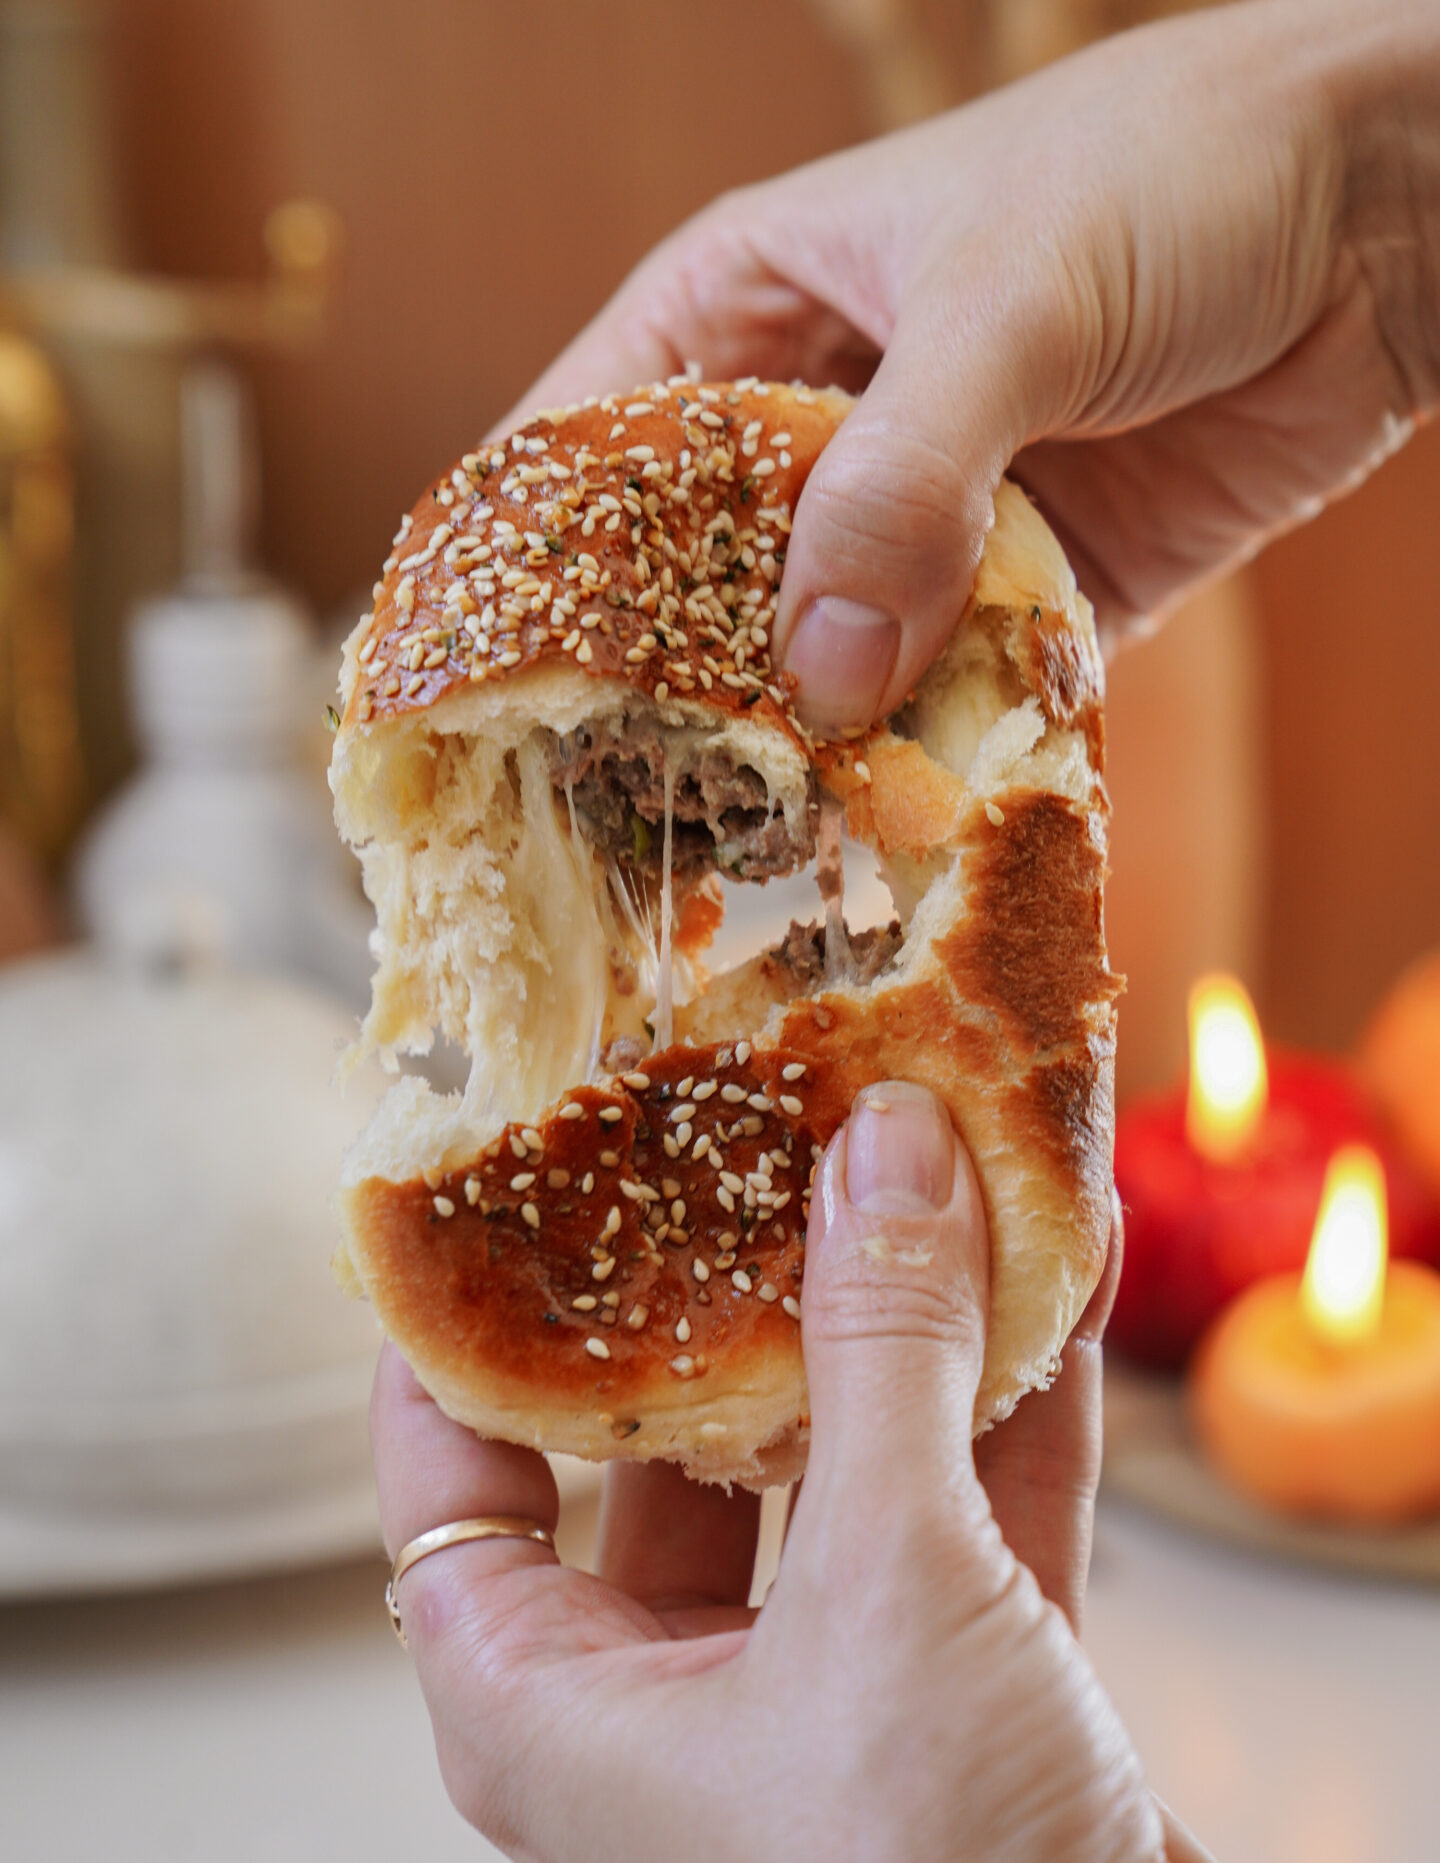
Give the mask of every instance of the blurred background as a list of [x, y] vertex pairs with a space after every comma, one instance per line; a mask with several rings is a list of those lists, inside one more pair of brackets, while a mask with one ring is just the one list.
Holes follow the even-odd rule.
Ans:
[[[57, 1543], [71, 1561], [57, 1588], [141, 1583], [351, 1552], [374, 1543], [363, 1439], [363, 1382], [375, 1344], [364, 1315], [331, 1299], [326, 1187], [373, 1088], [328, 1111], [330, 1070], [366, 988], [365, 909], [328, 826], [324, 713], [339, 657], [402, 509], [505, 410], [655, 241], [718, 194], [955, 104], [1166, 8], [1125, 0], [642, 0], [536, 8], [441, 0], [5, 0], [0, 6], [0, 963], [0, 1016], [11, 1081], [0, 1099], [0, 1378], [0, 1581], [19, 1593], [53, 1589]], [[1121, 1100], [1184, 1070], [1186, 989], [1201, 970], [1234, 970], [1251, 986], [1268, 1036], [1310, 1048], [1346, 1050], [1401, 967], [1440, 939], [1440, 773], [1432, 722], [1440, 669], [1440, 433], [1430, 429], [1355, 494], [1186, 608], [1113, 667], [1111, 951], [1130, 988], [1122, 1008]], [[97, 1251], [100, 1183], [119, 1188], [121, 1254], [169, 1285], [161, 1314], [119, 1316], [108, 1294], [79, 1314], [71, 1291]], [[78, 1451], [103, 1409], [146, 1473], [117, 1480], [99, 1551], [93, 1464]], [[213, 1075], [227, 1069], [260, 1125], [219, 1146]], [[723, 73], [724, 117], [696, 124], [693, 78]], [[72, 1135], [88, 1121], [113, 1141], [77, 1169]], [[236, 1317], [230, 1289], [259, 1275], [253, 1310]], [[53, 1270], [47, 1282], [29, 1246], [43, 1227]]]

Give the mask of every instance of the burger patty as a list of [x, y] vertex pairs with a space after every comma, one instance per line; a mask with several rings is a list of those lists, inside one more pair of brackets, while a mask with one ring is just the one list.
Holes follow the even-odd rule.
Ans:
[[[700, 740], [674, 775], [671, 867], [677, 884], [692, 883], [714, 868], [739, 881], [761, 881], [798, 871], [814, 857], [819, 810], [814, 785], [801, 834], [793, 834], [783, 814], [772, 811], [764, 778], [751, 766], [737, 763], [729, 750]], [[578, 731], [556, 741], [552, 757], [552, 781], [558, 790], [568, 790], [587, 836], [598, 848], [632, 867], [658, 874], [663, 859], [666, 741], [654, 720], [632, 719], [615, 732]]]

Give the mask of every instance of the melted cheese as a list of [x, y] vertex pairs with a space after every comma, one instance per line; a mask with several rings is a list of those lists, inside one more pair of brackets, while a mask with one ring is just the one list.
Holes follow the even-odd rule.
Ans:
[[825, 912], [826, 930], [826, 982], [832, 985], [848, 983], [854, 980], [855, 969], [844, 918], [844, 867], [842, 847], [843, 802], [827, 793], [821, 796], [819, 829], [817, 836], [816, 879]]
[[490, 967], [486, 989], [473, 991], [466, 1035], [472, 1067], [465, 1095], [465, 1117], [488, 1123], [494, 1117], [533, 1118], [566, 1089], [594, 1072], [609, 991], [607, 942], [596, 904], [592, 857], [574, 833], [562, 830], [542, 744], [531, 738], [516, 753], [520, 784], [520, 829], [510, 858], [504, 894], [513, 925], [509, 951]]
[[673, 895], [673, 826], [674, 768], [668, 756], [663, 764], [664, 817], [662, 866], [661, 921], [654, 1023], [654, 1045], [656, 1052], [668, 1048], [673, 1040], [674, 977], [672, 943]]

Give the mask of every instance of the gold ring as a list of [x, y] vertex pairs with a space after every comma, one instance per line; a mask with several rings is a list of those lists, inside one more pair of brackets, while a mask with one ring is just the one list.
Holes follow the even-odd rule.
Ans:
[[554, 1538], [551, 1531], [535, 1520], [517, 1516], [491, 1516], [467, 1519], [439, 1526], [420, 1535], [403, 1546], [394, 1561], [385, 1590], [385, 1603], [395, 1632], [402, 1645], [408, 1647], [398, 1606], [397, 1589], [399, 1581], [420, 1560], [449, 1546], [493, 1538], [517, 1538], [533, 1541], [554, 1551]]

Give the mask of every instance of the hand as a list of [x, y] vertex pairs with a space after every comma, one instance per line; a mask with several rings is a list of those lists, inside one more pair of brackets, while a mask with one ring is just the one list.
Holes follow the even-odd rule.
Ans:
[[[1100, 1338], [1118, 1272], [1117, 1247], [1050, 1393], [1030, 1397], [971, 1454], [971, 1414], [984, 1350], [988, 1243], [977, 1181], [943, 1110], [925, 1091], [893, 1083], [862, 1097], [822, 1163], [809, 1232], [802, 1335], [812, 1397], [812, 1451], [775, 1584], [759, 1613], [747, 1609], [758, 1522], [757, 1497], [693, 1484], [663, 1464], [608, 1469], [597, 1577], [561, 1567], [546, 1549], [518, 1539], [456, 1546], [419, 1563], [403, 1579], [399, 1602], [435, 1729], [442, 1772], [457, 1807], [493, 1840], [522, 1858], [648, 1863], [648, 1859], [933, 1858], [1198, 1859], [1145, 1790], [1134, 1751], [1075, 1639], [1088, 1555], [1100, 1436]], [[435, 1525], [478, 1514], [522, 1514], [555, 1525], [557, 1490], [540, 1455], [476, 1438], [441, 1415], [388, 1348], [377, 1381], [371, 1425], [389, 1551]]]
[[821, 459], [799, 504], [775, 630], [777, 654], [799, 678], [801, 707], [816, 725], [864, 724], [896, 707], [947, 639], [967, 597], [1000, 474], [1012, 470], [1055, 526], [1108, 635], [1173, 601], [1186, 586], [1245, 556], [1365, 475], [1440, 396], [1440, 16], [1429, 0], [1285, 0], [1229, 7], [1123, 36], [936, 121], [723, 198], [659, 246], [530, 393], [519, 413], [671, 374], [694, 356], [712, 378], [756, 374], [864, 389], [859, 406]]

